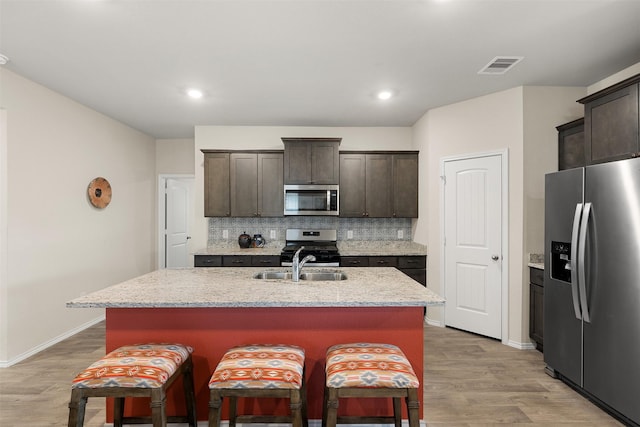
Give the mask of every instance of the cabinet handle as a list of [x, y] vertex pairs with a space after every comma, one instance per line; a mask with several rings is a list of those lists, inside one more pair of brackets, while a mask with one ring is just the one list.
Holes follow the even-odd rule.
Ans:
[[361, 263], [361, 261], [350, 261], [349, 264], [354, 265], [360, 265]]
[[240, 260], [233, 260], [232, 263], [235, 264], [241, 264], [245, 262], [241, 260]]
[[378, 262], [376, 263], [380, 265], [387, 264], [387, 262], [382, 260], [378, 260], [380, 261], [376, 261]]

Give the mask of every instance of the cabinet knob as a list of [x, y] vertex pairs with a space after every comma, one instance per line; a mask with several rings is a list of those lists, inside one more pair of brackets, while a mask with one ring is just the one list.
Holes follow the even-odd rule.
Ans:
[[494, 261], [498, 261], [500, 257], [498, 255], [494, 255], [490, 258]]

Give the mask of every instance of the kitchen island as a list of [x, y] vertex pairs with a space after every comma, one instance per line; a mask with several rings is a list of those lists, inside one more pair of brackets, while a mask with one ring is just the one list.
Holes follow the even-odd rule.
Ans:
[[[310, 419], [321, 419], [325, 353], [328, 347], [336, 343], [362, 341], [391, 343], [402, 347], [420, 379], [423, 375], [423, 309], [427, 306], [444, 304], [443, 299], [394, 268], [339, 268], [348, 275], [345, 281], [302, 281], [253, 279], [254, 274], [266, 270], [261, 268], [193, 268], [174, 270], [159, 270], [75, 299], [67, 303], [68, 308], [101, 307], [106, 308], [106, 352], [122, 345], [139, 342], [180, 342], [194, 347], [194, 364], [198, 419], [206, 420], [208, 411], [208, 379], [224, 352], [232, 346], [257, 342], [294, 344], [303, 347], [306, 353], [306, 376], [308, 388], [308, 414]], [[340, 407], [354, 414], [391, 412], [391, 405], [381, 401], [351, 399]], [[257, 413], [278, 412], [287, 412], [286, 402], [275, 400], [265, 403], [250, 399], [244, 403]], [[179, 395], [169, 394], [168, 413], [182, 410], [182, 400]], [[146, 413], [148, 405], [136, 403], [135, 407], [126, 411], [130, 414]], [[319, 271], [315, 268], [305, 268], [304, 272]], [[422, 384], [419, 395], [422, 402]]]

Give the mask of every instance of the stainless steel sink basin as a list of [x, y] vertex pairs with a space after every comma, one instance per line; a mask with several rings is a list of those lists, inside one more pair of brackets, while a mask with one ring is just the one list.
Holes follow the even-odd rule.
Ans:
[[300, 280], [317, 281], [332, 281], [347, 280], [347, 275], [343, 272], [338, 271], [336, 272], [302, 272], [300, 275]]
[[[346, 280], [347, 276], [344, 272], [338, 271], [312, 271], [308, 272], [302, 272], [300, 275], [300, 280], [313, 281], [333, 281]], [[254, 274], [253, 279], [270, 280], [292, 280], [292, 273], [288, 271], [264, 271]]]
[[264, 271], [258, 273], [253, 276], [254, 279], [261, 279], [266, 280], [273, 279], [291, 280], [292, 278], [292, 272], [283, 271]]

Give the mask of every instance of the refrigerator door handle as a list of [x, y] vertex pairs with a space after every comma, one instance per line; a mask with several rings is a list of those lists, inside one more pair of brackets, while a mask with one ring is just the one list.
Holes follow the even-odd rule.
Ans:
[[583, 207], [583, 203], [578, 203], [575, 210], [572, 230], [571, 251], [571, 259], [570, 263], [571, 269], [571, 287], [573, 304], [575, 316], [578, 320], [582, 320], [579, 295], [578, 290], [578, 247], [579, 247], [578, 243], [580, 224]]
[[587, 234], [590, 215], [592, 207], [592, 203], [585, 203], [584, 210], [581, 221], [578, 254], [578, 261], [579, 265], [578, 274], [579, 280], [578, 280], [580, 296], [580, 301], [582, 309], [584, 321], [590, 323], [590, 317], [589, 313], [586, 286], [585, 258]]

